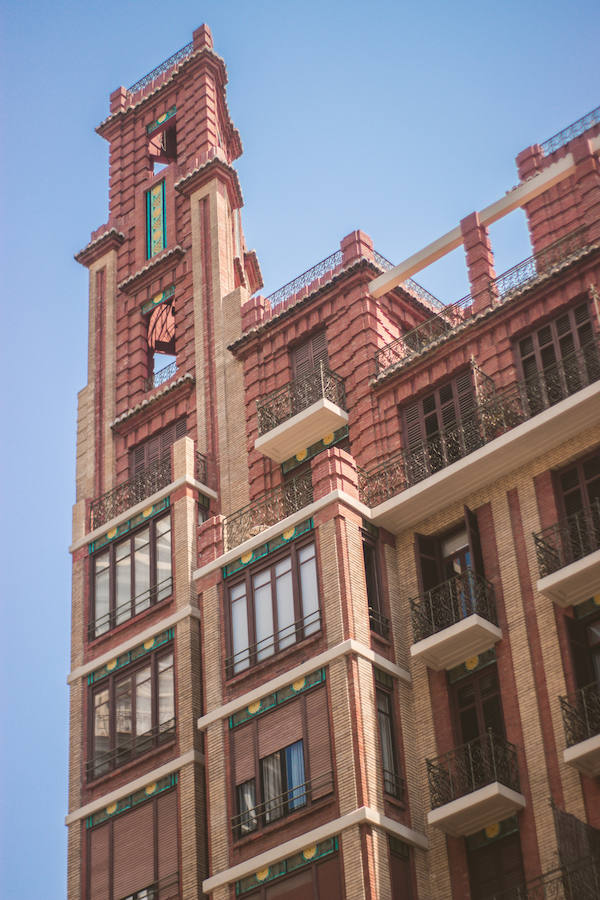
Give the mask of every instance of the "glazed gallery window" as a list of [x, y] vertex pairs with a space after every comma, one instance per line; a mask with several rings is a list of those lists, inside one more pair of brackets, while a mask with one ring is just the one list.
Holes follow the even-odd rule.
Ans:
[[237, 786], [237, 799], [239, 812], [239, 834], [243, 835], [256, 830], [261, 815], [266, 825], [306, 805], [307, 795], [305, 776], [303, 740], [300, 740], [260, 760], [260, 784], [262, 788], [262, 800], [258, 802], [256, 778]]
[[398, 799], [402, 799], [403, 791], [403, 782], [398, 769], [392, 708], [392, 695], [387, 691], [377, 687], [376, 692], [377, 716], [381, 751], [383, 775], [384, 792]]
[[242, 580], [238, 581], [229, 588], [231, 652], [227, 662], [228, 676], [234, 675], [264, 660], [320, 630], [320, 617], [315, 548], [314, 542], [300, 546], [293, 546], [286, 555], [273, 560], [270, 565], [257, 570], [248, 570]]
[[170, 515], [152, 521], [123, 540], [114, 543], [93, 556], [91, 567], [91, 591], [92, 599], [89, 632], [90, 641], [98, 637], [170, 596], [172, 591], [171, 526]]
[[175, 736], [175, 723], [173, 654], [172, 650], [165, 653], [154, 653], [138, 666], [129, 666], [122, 672], [105, 678], [91, 692], [90, 700], [91, 714], [90, 744], [91, 754], [87, 766], [88, 778], [93, 780]]

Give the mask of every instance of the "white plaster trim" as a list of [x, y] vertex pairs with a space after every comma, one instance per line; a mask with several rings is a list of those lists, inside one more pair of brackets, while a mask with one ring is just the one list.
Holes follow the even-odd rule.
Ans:
[[[481, 815], [481, 805], [487, 801], [492, 801], [499, 797], [507, 800], [514, 804], [516, 808], [524, 808], [526, 804], [525, 798], [521, 793], [509, 788], [498, 781], [494, 781], [483, 787], [456, 799], [428, 812], [427, 819], [429, 825], [444, 829], [449, 820], [454, 820], [457, 815], [465, 814], [473, 810]], [[457, 837], [458, 832], [454, 830], [447, 832]]]
[[189, 616], [201, 620], [200, 610], [190, 605], [186, 605], [169, 616], [156, 621], [149, 627], [124, 641], [101, 655], [74, 669], [67, 675], [67, 683], [70, 684], [105, 664], [111, 660], [144, 642], [164, 630], [171, 627]]
[[215, 874], [204, 881], [201, 887], [206, 894], [217, 888], [241, 879], [286, 857], [294, 854], [313, 844], [323, 841], [349, 828], [365, 823], [388, 830], [406, 842], [421, 849], [428, 849], [428, 841], [424, 835], [386, 817], [374, 809], [363, 806], [306, 833], [268, 850], [250, 859]]
[[64, 824], [69, 825], [117, 801], [123, 797], [133, 793], [151, 783], [158, 780], [190, 763], [204, 763], [204, 755], [197, 750], [190, 750], [182, 755], [114, 790], [75, 810], [67, 815]]
[[[289, 448], [295, 444], [298, 450], [313, 443], [315, 439], [311, 436], [316, 432], [320, 435], [327, 434], [326, 427], [335, 430], [348, 422], [348, 413], [339, 406], [325, 397], [321, 397], [303, 410], [287, 419], [279, 425], [257, 438], [254, 445], [255, 449], [281, 463], [295, 452]], [[323, 419], [322, 413], [330, 414], [328, 421], [334, 416], [339, 420], [329, 426], [315, 427], [311, 420], [318, 419], [319, 425]], [[293, 439], [298, 435], [298, 443]]]
[[[477, 613], [471, 613], [470, 615], [436, 633], [413, 644], [410, 649], [411, 658], [423, 658], [427, 665], [437, 670], [449, 669], [473, 655], [485, 652], [490, 642], [494, 644], [502, 639], [502, 633], [500, 628]], [[461, 656], [457, 664], [453, 661], [457, 654]]]
[[318, 500], [306, 506], [237, 546], [227, 551], [216, 559], [192, 572], [192, 580], [196, 580], [207, 575], [279, 535], [284, 531], [312, 516], [323, 508], [335, 502], [341, 502], [366, 519], [371, 519], [371, 509], [357, 499], [342, 491], [336, 489]]
[[600, 549], [599, 549], [545, 577], [537, 580], [537, 589], [539, 593], [548, 597], [562, 607], [570, 606], [580, 601], [581, 590], [571, 597], [569, 593], [569, 582], [579, 582], [582, 576], [600, 566]]
[[[600, 769], [600, 734], [593, 736], [567, 748], [563, 752], [563, 759], [566, 764], [576, 767], [590, 777], [595, 777]], [[592, 765], [595, 761], [596, 765]]]
[[113, 518], [101, 526], [88, 533], [81, 538], [74, 541], [68, 551], [72, 553], [114, 528], [156, 503], [182, 486], [189, 486], [213, 499], [218, 499], [217, 493], [205, 485], [188, 476], [182, 476], [140, 502], [126, 510], [118, 516]]
[[355, 654], [367, 660], [387, 672], [394, 677], [410, 683], [410, 674], [404, 669], [354, 639], [347, 639], [304, 662], [269, 680], [256, 688], [237, 697], [227, 703], [212, 710], [198, 719], [197, 726], [200, 730], [204, 730], [210, 725], [232, 714], [269, 694], [290, 684], [329, 664], [334, 660], [344, 655]]

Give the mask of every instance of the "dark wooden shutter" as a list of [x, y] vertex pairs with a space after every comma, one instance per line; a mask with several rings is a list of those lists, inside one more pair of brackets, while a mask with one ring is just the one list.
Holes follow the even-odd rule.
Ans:
[[174, 442], [187, 434], [187, 419], [183, 417], [151, 437], [130, 451], [129, 458], [130, 477], [132, 478], [147, 467], [157, 462], [162, 456], [167, 454]]
[[161, 882], [175, 875], [178, 870], [178, 830], [177, 807], [177, 793], [175, 789], [167, 793], [160, 795], [157, 801], [158, 863], [158, 878]]
[[317, 864], [317, 872], [318, 896], [319, 900], [332, 900], [343, 896], [343, 892], [341, 886], [341, 877], [339, 857], [337, 855], [328, 857], [321, 862]]
[[[308, 867], [292, 876], [284, 879], [268, 887], [266, 893], [267, 900], [308, 900], [308, 898], [313, 897], [313, 877], [312, 868]], [[332, 900], [337, 895], [330, 895]]]
[[232, 747], [234, 759], [235, 784], [239, 785], [255, 777], [255, 761], [254, 738], [255, 724], [251, 722], [232, 731]]
[[326, 687], [324, 686], [308, 694], [306, 698], [307, 708], [308, 734], [308, 748], [311, 784], [315, 786], [311, 790], [311, 796], [313, 800], [331, 792], [333, 784], [328, 777], [332, 771], [330, 734]]
[[110, 900], [110, 871], [109, 867], [111, 822], [107, 822], [103, 825], [95, 828], [89, 832], [88, 876], [89, 880], [89, 900]]
[[436, 586], [444, 580], [442, 555], [440, 542], [436, 538], [415, 533], [415, 553], [420, 595]]
[[594, 672], [589, 645], [587, 638], [587, 629], [585, 623], [577, 619], [565, 617], [569, 639], [574, 676], [577, 688], [583, 687], [594, 681]]
[[259, 755], [261, 759], [303, 738], [301, 706], [299, 701], [295, 700], [284, 704], [258, 720], [258, 737]]
[[476, 574], [484, 576], [484, 569], [483, 556], [480, 536], [477, 517], [467, 506], [464, 506], [464, 514], [469, 545], [471, 556], [471, 565]]
[[422, 402], [418, 401], [411, 404], [405, 408], [404, 413], [405, 446], [409, 451], [413, 451], [422, 448], [423, 444], [422, 411]]
[[457, 377], [455, 381], [455, 385], [459, 416], [460, 421], [463, 422], [474, 414], [475, 406], [475, 397], [473, 385], [471, 369], [468, 369]]
[[412, 884], [410, 854], [409, 852], [403, 855], [398, 854], [390, 849], [389, 857], [390, 859], [390, 872], [392, 895], [393, 900], [409, 900], [413, 897]]
[[129, 812], [121, 814], [113, 820], [113, 893], [115, 900], [125, 897], [154, 883], [155, 879], [154, 852], [154, 802], [147, 802]]
[[328, 364], [328, 359], [326, 335], [325, 331], [320, 331], [312, 336], [311, 338], [292, 350], [292, 371], [294, 379], [301, 379], [320, 367], [321, 361], [326, 368]]

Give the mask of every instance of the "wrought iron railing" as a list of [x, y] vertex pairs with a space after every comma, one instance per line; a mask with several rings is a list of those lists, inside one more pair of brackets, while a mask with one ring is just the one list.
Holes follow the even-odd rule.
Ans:
[[264, 493], [251, 503], [225, 518], [223, 523], [225, 548], [230, 549], [235, 547], [311, 503], [313, 498], [311, 472], [308, 471]]
[[157, 371], [147, 378], [144, 385], [145, 392], [160, 386], [165, 383], [177, 373], [177, 363], [175, 361]]
[[134, 94], [141, 90], [154, 81], [157, 77], [188, 57], [193, 51], [193, 42], [190, 42], [161, 63], [161, 64], [148, 73], [127, 89], [128, 94]]
[[258, 424], [259, 435], [263, 435], [322, 398], [326, 399], [345, 410], [346, 406], [345, 392], [343, 379], [331, 371], [321, 362], [318, 369], [257, 400]]
[[399, 800], [402, 800], [404, 796], [405, 786], [404, 779], [397, 773], [384, 768], [383, 771], [383, 782], [384, 792]]
[[[427, 289], [411, 278], [407, 278], [400, 286], [406, 289], [417, 296], [425, 305], [435, 310], [442, 310], [446, 307], [439, 299], [430, 293]], [[395, 267], [392, 263], [375, 250], [373, 254], [375, 264], [384, 271], [388, 271]]]
[[541, 150], [546, 157], [575, 138], [581, 135], [587, 130], [595, 125], [600, 124], [600, 106], [599, 106], [540, 144]]
[[381, 612], [372, 608], [369, 608], [369, 616], [370, 630], [387, 639], [389, 637], [390, 629], [390, 620]]
[[414, 641], [417, 642], [431, 636], [476, 613], [493, 624], [497, 624], [497, 616], [493, 585], [482, 576], [469, 569], [464, 572], [455, 575], [428, 591], [418, 598], [410, 600], [412, 626]]
[[225, 663], [227, 678], [244, 671], [280, 651], [292, 646], [309, 634], [313, 634], [320, 630], [321, 624], [320, 610], [317, 609], [304, 616], [272, 634], [235, 652], [226, 658]]
[[130, 479], [92, 501], [90, 507], [90, 530], [95, 529], [169, 484], [171, 480], [171, 456], [169, 452]]
[[309, 806], [314, 802], [313, 795], [318, 792], [318, 799], [332, 792], [334, 788], [333, 772], [330, 771], [293, 787], [261, 803], [250, 809], [245, 810], [232, 817], [231, 822], [232, 831], [235, 838], [239, 839], [302, 808]]
[[542, 875], [537, 878], [517, 886], [487, 895], [485, 900], [597, 900], [600, 895], [600, 862], [592, 857], [588, 856], [568, 866], [562, 866]]
[[516, 747], [504, 738], [490, 731], [475, 739], [434, 759], [426, 761], [432, 809], [437, 808], [494, 782], [498, 782], [515, 791], [520, 791], [519, 773]]
[[540, 577], [542, 578], [600, 549], [600, 499], [595, 499], [590, 506], [584, 508], [540, 532], [533, 535], [534, 539]]
[[438, 314], [426, 320], [413, 329], [376, 351], [376, 372], [380, 373], [393, 366], [413, 358], [430, 347], [438, 340], [448, 336], [474, 317], [474, 299], [476, 299], [478, 313], [504, 303], [516, 289], [520, 289], [585, 247], [586, 243], [586, 227], [580, 227], [542, 250], [517, 264], [491, 281], [488, 287], [474, 298], [471, 293], [452, 304], [443, 307]]
[[126, 621], [171, 596], [173, 585], [173, 579], [171, 574], [155, 585], [147, 588], [134, 597], [117, 606], [112, 610], [90, 621], [88, 627], [88, 640], [91, 641], [104, 634]]
[[492, 440], [592, 383], [600, 380], [600, 350], [596, 338], [577, 351], [561, 359], [525, 380], [521, 380], [496, 390], [492, 380], [474, 367], [479, 382], [475, 412], [444, 432], [433, 436], [414, 449], [397, 451], [381, 463], [368, 470], [358, 469], [359, 490], [361, 498], [367, 505], [374, 506], [399, 493], [478, 449]]
[[600, 685], [595, 681], [570, 695], [559, 697], [567, 746], [569, 747], [600, 734]]
[[304, 288], [308, 287], [314, 283], [317, 279], [332, 273], [342, 265], [343, 257], [341, 250], [338, 250], [271, 294], [266, 299], [270, 302], [271, 308], [276, 306], [291, 298]]
[[86, 774], [88, 780], [93, 780], [113, 770], [156, 747], [173, 739], [176, 733], [176, 720], [174, 717], [157, 725], [143, 734], [129, 736], [125, 739], [121, 738], [120, 742], [114, 748], [97, 753], [86, 762]]

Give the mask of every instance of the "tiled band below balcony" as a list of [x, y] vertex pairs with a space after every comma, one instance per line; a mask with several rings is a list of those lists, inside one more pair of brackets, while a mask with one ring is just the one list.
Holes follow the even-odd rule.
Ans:
[[534, 535], [540, 578], [538, 582], [538, 590], [559, 605], [564, 607], [574, 605], [588, 598], [600, 594], [600, 500], [596, 499], [592, 504], [565, 518], [553, 525]]
[[414, 643], [411, 648], [411, 657], [421, 659], [434, 670], [450, 669], [469, 658], [485, 652], [501, 639], [502, 633], [498, 626], [493, 586], [482, 576], [468, 569], [463, 573], [456, 575], [417, 598], [410, 601]]
[[564, 761], [591, 778], [600, 775], [600, 684], [594, 682], [565, 697], [559, 697], [560, 701], [567, 746], [564, 752]]
[[426, 760], [432, 808], [428, 815], [428, 823], [453, 836], [469, 835], [509, 816], [525, 806], [525, 799], [520, 792], [520, 786], [516, 747], [504, 738], [489, 732], [433, 760]]

